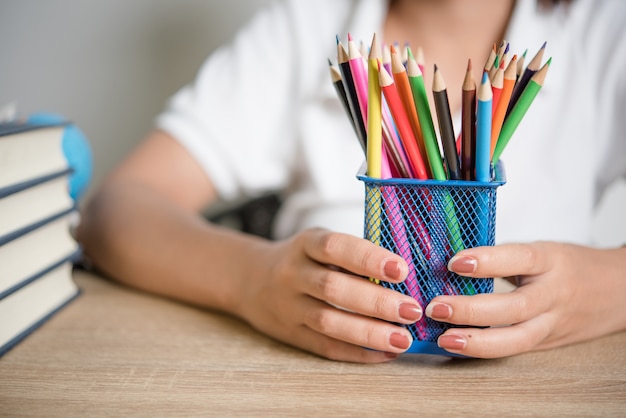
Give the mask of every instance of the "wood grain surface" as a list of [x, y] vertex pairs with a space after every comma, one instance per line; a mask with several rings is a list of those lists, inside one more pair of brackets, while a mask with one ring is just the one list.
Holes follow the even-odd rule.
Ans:
[[329, 361], [287, 346], [267, 338], [235, 319], [138, 292], [107, 281], [93, 274], [78, 270], [73, 275], [83, 293], [79, 298], [0, 359], [0, 415], [5, 416], [255, 416], [569, 416], [626, 416], [626, 332], [586, 343], [498, 360], [456, 359], [424, 355], [407, 355], [392, 363], [380, 365], [361, 365]]

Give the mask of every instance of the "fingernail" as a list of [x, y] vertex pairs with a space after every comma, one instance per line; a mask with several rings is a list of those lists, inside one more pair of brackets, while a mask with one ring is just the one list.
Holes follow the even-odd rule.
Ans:
[[440, 303], [432, 303], [427, 306], [426, 311], [426, 315], [431, 318], [437, 320], [444, 320], [449, 319], [452, 315], [452, 307], [446, 304]]
[[411, 343], [409, 339], [406, 335], [399, 333], [395, 332], [390, 335], [390, 339], [389, 340], [391, 345], [396, 348], [400, 349], [405, 350], [409, 348]]
[[386, 277], [392, 279], [396, 280], [400, 279], [401, 271], [399, 264], [397, 261], [387, 261], [384, 265], [384, 273]]
[[405, 320], [414, 322], [418, 320], [422, 317], [422, 310], [418, 305], [410, 303], [401, 303], [399, 306], [399, 316]]
[[466, 340], [464, 337], [456, 335], [443, 335], [439, 337], [437, 342], [439, 347], [446, 349], [455, 350], [463, 350], [466, 345]]
[[448, 270], [458, 273], [472, 273], [476, 271], [477, 265], [477, 261], [475, 258], [467, 256], [453, 256], [449, 261], [448, 266]]

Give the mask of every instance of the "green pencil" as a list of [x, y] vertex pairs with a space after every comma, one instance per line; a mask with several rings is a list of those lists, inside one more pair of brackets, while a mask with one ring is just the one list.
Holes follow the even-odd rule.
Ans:
[[510, 140], [516, 129], [543, 85], [551, 61], [551, 57], [533, 76], [526, 87], [523, 91], [519, 99], [504, 122], [496, 144], [492, 158], [492, 165], [496, 165], [504, 149]]
[[422, 73], [415, 59], [409, 49], [408, 53], [407, 72], [413, 97], [415, 103], [419, 121], [421, 127], [429, 165], [434, 179], [441, 180], [447, 180], [437, 140], [423, 77]]

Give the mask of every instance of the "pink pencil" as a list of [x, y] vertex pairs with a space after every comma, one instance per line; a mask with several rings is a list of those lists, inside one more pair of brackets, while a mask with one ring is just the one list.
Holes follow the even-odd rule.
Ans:
[[348, 61], [354, 83], [360, 110], [364, 121], [367, 125], [367, 111], [368, 89], [367, 73], [364, 64], [363, 58], [351, 35], [348, 32]]

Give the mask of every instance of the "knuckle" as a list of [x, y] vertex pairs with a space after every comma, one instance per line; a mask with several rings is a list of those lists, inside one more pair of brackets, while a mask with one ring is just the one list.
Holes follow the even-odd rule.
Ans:
[[313, 329], [323, 334], [329, 335], [331, 330], [332, 331], [334, 326], [334, 322], [330, 310], [326, 309], [317, 309], [310, 312], [307, 319], [307, 325]]
[[325, 270], [321, 275], [317, 283], [318, 292], [324, 300], [336, 300], [339, 290], [340, 286], [339, 281], [339, 277], [337, 273], [331, 270]]
[[325, 256], [329, 256], [335, 253], [339, 247], [341, 239], [338, 234], [329, 233], [325, 233], [320, 235], [319, 242], [319, 249], [321, 253]]
[[379, 341], [378, 334], [373, 326], [366, 326], [363, 332], [365, 344], [368, 347], [377, 347], [379, 344], [376, 343]]
[[525, 245], [520, 252], [520, 256], [525, 266], [530, 269], [536, 265], [540, 246], [538, 245]]
[[528, 317], [528, 313], [531, 309], [529, 296], [524, 293], [517, 293], [511, 302], [510, 312], [511, 316], [512, 323], [518, 323], [524, 321]]
[[468, 324], [472, 324], [480, 325], [479, 323], [482, 316], [483, 310], [481, 306], [477, 304], [470, 304], [465, 307], [465, 319]]
[[342, 359], [342, 352], [336, 342], [332, 340], [326, 340], [320, 344], [318, 351], [319, 355], [328, 359], [337, 361]]
[[373, 260], [373, 256], [372, 252], [368, 251], [364, 251], [361, 255], [360, 257], [359, 264], [359, 268], [363, 271], [368, 271], [372, 269], [368, 268], [369, 264], [370, 265], [372, 258]]
[[376, 296], [374, 300], [373, 307], [373, 315], [378, 318], [385, 318], [391, 316], [386, 314], [389, 310], [388, 308], [391, 304], [393, 302], [390, 295], [382, 292]]

